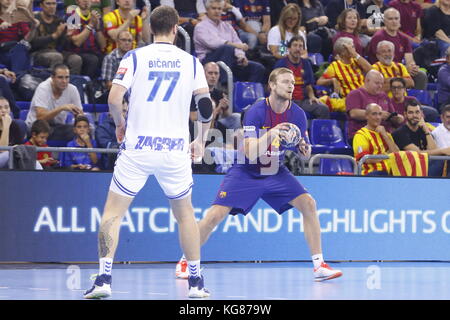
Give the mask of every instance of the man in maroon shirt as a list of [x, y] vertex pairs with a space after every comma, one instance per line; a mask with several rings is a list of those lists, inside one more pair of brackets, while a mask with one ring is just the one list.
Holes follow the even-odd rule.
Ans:
[[413, 0], [393, 0], [389, 2], [389, 6], [398, 10], [400, 14], [401, 20], [401, 24], [400, 31], [405, 34], [414, 46], [414, 44], [419, 45], [421, 41], [422, 28], [421, 27], [421, 19], [424, 15], [423, 10], [420, 4]]
[[406, 67], [413, 79], [415, 84], [415, 89], [426, 90], [427, 84], [428, 82], [426, 73], [419, 69], [419, 66], [415, 63], [413, 55], [411, 42], [408, 37], [400, 32], [400, 14], [398, 10], [394, 8], [389, 8], [384, 13], [384, 21], [385, 27], [375, 33], [372, 38], [367, 47], [367, 51], [370, 63], [374, 64], [377, 60], [376, 55], [377, 44], [381, 41], [386, 40], [395, 44], [395, 50], [394, 61], [400, 63], [401, 63], [404, 58]]
[[[36, 26], [33, 21], [30, 26], [27, 22], [17, 22], [12, 24], [0, 18], [0, 25], [2, 26], [0, 29], [0, 63], [6, 65], [8, 69], [16, 73], [30, 69], [30, 60], [28, 52], [30, 46], [28, 42], [33, 38], [36, 30]], [[10, 1], [0, 0], [0, 16], [4, 15], [10, 4]]]
[[373, 69], [366, 74], [364, 85], [357, 89], [352, 91], [347, 95], [346, 102], [346, 106], [348, 126], [348, 135], [350, 146], [354, 135], [360, 128], [366, 125], [366, 106], [371, 103], [375, 103], [382, 108], [382, 124], [388, 132], [392, 132], [392, 125], [403, 123], [403, 116], [396, 114], [390, 99], [383, 90], [384, 78], [382, 74], [378, 71]]

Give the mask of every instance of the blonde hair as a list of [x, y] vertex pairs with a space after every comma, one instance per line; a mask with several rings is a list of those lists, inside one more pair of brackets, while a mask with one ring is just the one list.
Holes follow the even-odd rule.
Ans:
[[298, 20], [297, 25], [293, 28], [292, 33], [295, 35], [299, 34], [299, 30], [302, 18], [302, 15], [300, 7], [296, 4], [295, 3], [291, 3], [287, 5], [282, 9], [278, 22], [278, 26], [280, 31], [282, 41], [285, 41], [287, 28], [285, 24], [285, 21], [290, 17], [294, 15], [298, 15]]
[[293, 74], [293, 71], [287, 68], [283, 67], [279, 68], [277, 68], [272, 71], [269, 76], [269, 83], [276, 83], [278, 76], [283, 74], [288, 73]]

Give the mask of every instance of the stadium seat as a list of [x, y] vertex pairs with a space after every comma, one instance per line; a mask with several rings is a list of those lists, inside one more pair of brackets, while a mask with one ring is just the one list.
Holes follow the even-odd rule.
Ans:
[[83, 111], [86, 112], [94, 113], [101, 112], [107, 112], [109, 111], [109, 107], [108, 104], [83, 104]]
[[20, 110], [19, 119], [23, 120], [25, 121], [27, 117], [29, 110], [22, 110], [24, 109]]
[[99, 125], [108, 118], [109, 112], [101, 112], [100, 114], [99, 112], [98, 119], [98, 125]]
[[330, 86], [326, 86], [314, 85], [313, 87], [316, 97], [320, 97], [324, 95], [330, 95], [332, 91], [332, 87]]
[[311, 61], [313, 65], [317, 65], [318, 66], [324, 63], [324, 58], [322, 54], [320, 53], [308, 53], [308, 57], [310, 61]]
[[254, 103], [258, 99], [265, 96], [263, 85], [261, 83], [251, 82], [238, 82], [240, 81], [234, 83], [234, 91], [233, 104], [234, 108], [233, 112], [241, 112], [245, 107]]
[[66, 147], [67, 145], [67, 141], [61, 140], [47, 140], [47, 145], [50, 147]]
[[352, 175], [354, 171], [353, 164], [351, 160], [345, 159], [327, 159], [324, 158], [320, 159], [319, 169], [319, 173], [321, 174], [330, 175]]
[[436, 92], [433, 97], [432, 107], [433, 107], [437, 110], [439, 111], [439, 104], [438, 95]]
[[428, 91], [424, 90], [412, 89], [408, 89], [407, 91], [407, 95], [410, 96], [416, 97], [419, 102], [423, 105], [431, 106], [433, 105], [433, 101]]
[[437, 83], [428, 83], [427, 86], [427, 90], [430, 91], [437, 91]]
[[18, 107], [22, 110], [29, 110], [31, 102], [29, 101], [16, 101], [16, 106]]
[[310, 139], [312, 146], [312, 153], [316, 154], [319, 153], [323, 153], [344, 154], [353, 155], [352, 149], [347, 143], [344, 137], [344, 135], [339, 125], [337, 120], [333, 119], [313, 119], [311, 122]]

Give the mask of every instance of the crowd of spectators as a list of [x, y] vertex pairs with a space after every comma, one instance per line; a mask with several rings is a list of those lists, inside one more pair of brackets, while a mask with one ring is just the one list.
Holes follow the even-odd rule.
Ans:
[[[294, 72], [296, 84], [292, 99], [306, 111], [309, 119], [329, 119], [332, 113], [341, 113], [348, 125], [347, 142], [352, 146], [353, 137], [363, 129], [368, 132], [375, 131], [381, 140], [400, 127], [408, 125], [408, 106], [419, 101], [407, 95], [409, 89], [428, 91], [429, 83], [436, 83], [436, 99], [427, 105], [419, 104], [425, 122], [442, 122], [448, 118], [446, 106], [450, 103], [449, 69], [450, 61], [450, 0], [430, 1], [426, 0], [147, 0], [38, 0], [33, 2], [13, 0], [0, 0], [0, 58], [1, 146], [27, 142], [28, 145], [45, 146], [47, 140], [62, 140], [68, 145], [78, 147], [118, 147], [114, 137], [114, 125], [109, 116], [99, 122], [83, 115], [83, 103], [105, 103], [121, 58], [129, 51], [152, 43], [149, 19], [152, 9], [160, 5], [173, 6], [180, 15], [179, 25], [189, 34], [191, 52], [202, 62], [215, 105], [213, 127], [222, 131], [239, 128], [242, 116], [230, 109], [230, 99], [224, 90], [227, 80], [225, 72], [215, 62], [222, 61], [231, 69], [234, 81], [259, 82], [266, 86], [268, 74], [276, 67], [286, 67]], [[59, 161], [48, 154], [39, 154], [38, 161], [43, 168], [58, 165], [78, 169], [112, 168], [111, 155], [85, 154], [78, 164], [67, 157]], [[439, 53], [436, 60], [443, 65], [433, 78], [415, 59], [415, 49], [431, 42]], [[21, 109], [16, 101], [24, 101], [21, 91], [28, 88], [27, 75], [36, 80], [27, 116], [21, 118]], [[71, 83], [73, 77], [84, 77], [96, 91], [82, 103], [83, 94], [77, 86]], [[38, 79], [34, 76], [37, 70], [48, 72], [48, 79]], [[181, 33], [175, 44], [187, 50]], [[447, 126], [440, 126], [440, 131], [449, 130]]]

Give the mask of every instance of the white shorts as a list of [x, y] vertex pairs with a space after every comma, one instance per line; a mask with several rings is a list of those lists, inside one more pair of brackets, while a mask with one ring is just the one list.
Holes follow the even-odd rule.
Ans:
[[165, 194], [170, 199], [181, 199], [190, 195], [193, 184], [192, 172], [190, 154], [182, 152], [146, 152], [131, 150], [122, 150], [118, 157], [114, 168], [113, 177], [110, 186], [110, 190], [118, 194], [128, 197], [135, 197], [145, 184], [150, 174], [154, 175]]

